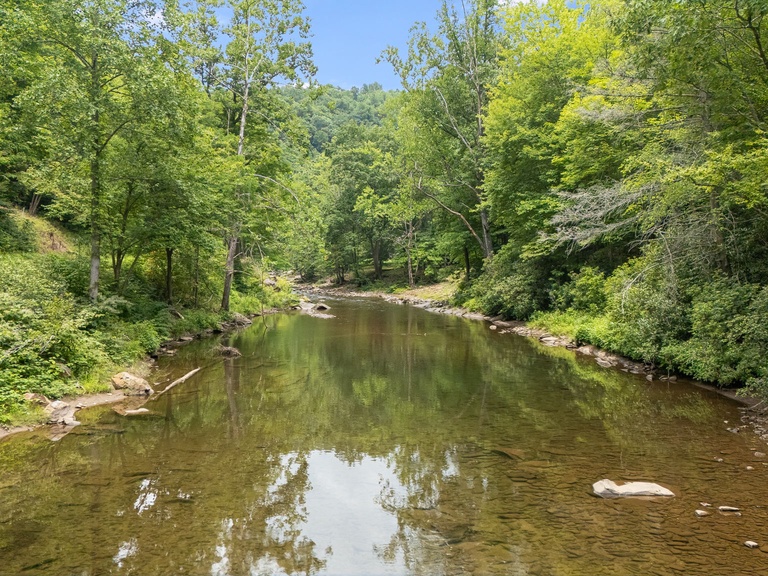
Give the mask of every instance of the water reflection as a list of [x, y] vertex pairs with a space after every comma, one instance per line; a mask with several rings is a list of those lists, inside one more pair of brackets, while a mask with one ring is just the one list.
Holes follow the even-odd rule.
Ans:
[[[372, 302], [335, 303], [333, 321], [289, 314], [271, 319], [272, 330], [258, 325], [231, 338], [244, 356], [223, 361], [209, 350], [216, 342], [200, 342], [185, 348], [157, 376], [172, 379], [202, 365], [201, 373], [147, 406], [151, 413], [131, 420], [102, 407], [82, 414], [83, 425], [56, 444], [35, 433], [0, 444], [0, 575], [203, 574], [209, 575], [314, 574], [756, 574], [768, 571], [768, 554], [744, 548], [745, 539], [768, 543], [768, 512], [759, 505], [768, 499], [766, 468], [754, 454], [755, 438], [727, 433], [722, 421], [739, 418], [733, 404], [682, 383], [670, 386], [599, 368], [562, 350], [541, 348], [526, 340], [491, 333], [483, 323]], [[657, 480], [673, 488], [679, 497], [665, 502], [606, 502], [588, 496], [592, 482], [604, 478]], [[701, 501], [742, 507], [743, 516], [696, 518], [693, 513]]]

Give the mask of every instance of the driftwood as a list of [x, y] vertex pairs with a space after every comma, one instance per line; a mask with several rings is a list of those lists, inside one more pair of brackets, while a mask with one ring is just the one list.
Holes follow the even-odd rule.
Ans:
[[179, 384], [183, 383], [192, 376], [201, 370], [201, 368], [196, 368], [180, 378], [174, 381], [170, 384], [164, 389], [153, 397], [153, 399], [157, 399], [163, 394]]

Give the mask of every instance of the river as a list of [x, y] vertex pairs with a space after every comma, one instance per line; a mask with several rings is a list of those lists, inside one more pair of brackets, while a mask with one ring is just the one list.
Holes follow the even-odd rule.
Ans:
[[[767, 446], [746, 429], [736, 434], [726, 429], [741, 423], [736, 403], [683, 381], [663, 383], [601, 367], [564, 349], [544, 347], [528, 339], [489, 331], [488, 324], [373, 300], [330, 300], [331, 320], [295, 313], [266, 317], [244, 331], [223, 338], [244, 355], [228, 360], [214, 354], [215, 339], [198, 341], [180, 349], [176, 357], [161, 359], [152, 380], [160, 386], [199, 366], [202, 371], [156, 400], [147, 402], [148, 415], [126, 417], [105, 406], [77, 413], [83, 425], [54, 443], [44, 430], [12, 437], [0, 443], [0, 575], [98, 576], [103, 575], [471, 575], [768, 575], [768, 471]], [[591, 495], [591, 484], [602, 479], [655, 481], [675, 491], [674, 499], [604, 500]], [[739, 514], [718, 512], [721, 505], [740, 508]], [[748, 539], [762, 545], [762, 550], [745, 547]], [[697, 518], [697, 508], [711, 513]]]

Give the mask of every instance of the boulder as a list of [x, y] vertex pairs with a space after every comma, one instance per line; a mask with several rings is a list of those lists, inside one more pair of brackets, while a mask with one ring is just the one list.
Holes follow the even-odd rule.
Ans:
[[44, 407], [44, 411], [48, 416], [48, 421], [56, 423], [62, 421], [69, 416], [70, 408], [68, 403], [61, 401], [53, 401]]
[[325, 311], [330, 310], [330, 307], [324, 303], [319, 303], [315, 306], [315, 310], [320, 311]]
[[229, 346], [220, 345], [215, 349], [218, 354], [222, 356], [231, 358], [240, 357], [242, 354], [237, 348]]
[[603, 498], [645, 497], [671, 497], [675, 496], [673, 492], [657, 484], [646, 482], [630, 482], [620, 486], [608, 479], [604, 479], [593, 484], [593, 488], [594, 494]]
[[239, 327], [251, 326], [252, 322], [249, 318], [239, 313], [234, 313], [232, 317], [232, 323]]
[[43, 395], [36, 393], [24, 393], [24, 399], [28, 402], [40, 405], [45, 406], [49, 405], [50, 400]]
[[115, 389], [123, 390], [125, 395], [134, 395], [138, 396], [143, 395], [150, 395], [154, 393], [148, 382], [142, 378], [137, 377], [126, 372], [121, 372], [121, 373], [114, 375], [111, 380]]

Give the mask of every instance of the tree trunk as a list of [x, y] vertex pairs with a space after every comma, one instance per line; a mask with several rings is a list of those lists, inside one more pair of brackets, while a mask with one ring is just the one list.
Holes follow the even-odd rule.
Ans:
[[99, 293], [100, 255], [101, 233], [99, 223], [100, 201], [100, 172], [99, 157], [97, 153], [92, 159], [90, 168], [91, 188], [91, 204], [90, 209], [91, 229], [89, 297], [93, 304], [97, 301]]
[[199, 303], [199, 246], [195, 246], [194, 274], [193, 291], [193, 297], [194, 307], [197, 308]]
[[463, 250], [465, 266], [465, 276], [466, 280], [469, 280], [471, 275], [471, 271], [470, 258], [468, 246], [464, 243]]
[[380, 255], [381, 249], [381, 241], [371, 239], [371, 252], [375, 278], [380, 281], [382, 277], [382, 267]]
[[42, 199], [42, 195], [37, 193], [33, 193], [29, 206], [29, 213], [32, 217], [36, 215], [39, 208], [40, 203]]
[[225, 272], [225, 278], [224, 285], [221, 308], [222, 311], [229, 311], [230, 307], [230, 297], [235, 268], [235, 259], [237, 251], [238, 240], [236, 236], [234, 235], [228, 239], [228, 249]]
[[172, 299], [172, 260], [174, 248], [166, 248], [166, 280], [165, 282], [166, 300], [169, 305], [173, 304]]
[[490, 234], [490, 223], [487, 209], [483, 208], [480, 211], [483, 243], [483, 250], [485, 259], [489, 261], [492, 260], [494, 254], [492, 242]]
[[93, 139], [91, 143], [93, 147], [90, 168], [91, 201], [90, 212], [91, 237], [89, 291], [89, 297], [92, 303], [98, 301], [99, 289], [101, 232], [100, 227], [100, 196], [101, 192], [100, 173], [100, 156], [101, 152], [100, 117], [98, 102], [101, 89], [98, 55], [94, 53], [91, 60], [91, 70], [90, 105], [94, 107], [91, 116], [91, 127], [93, 131]]

